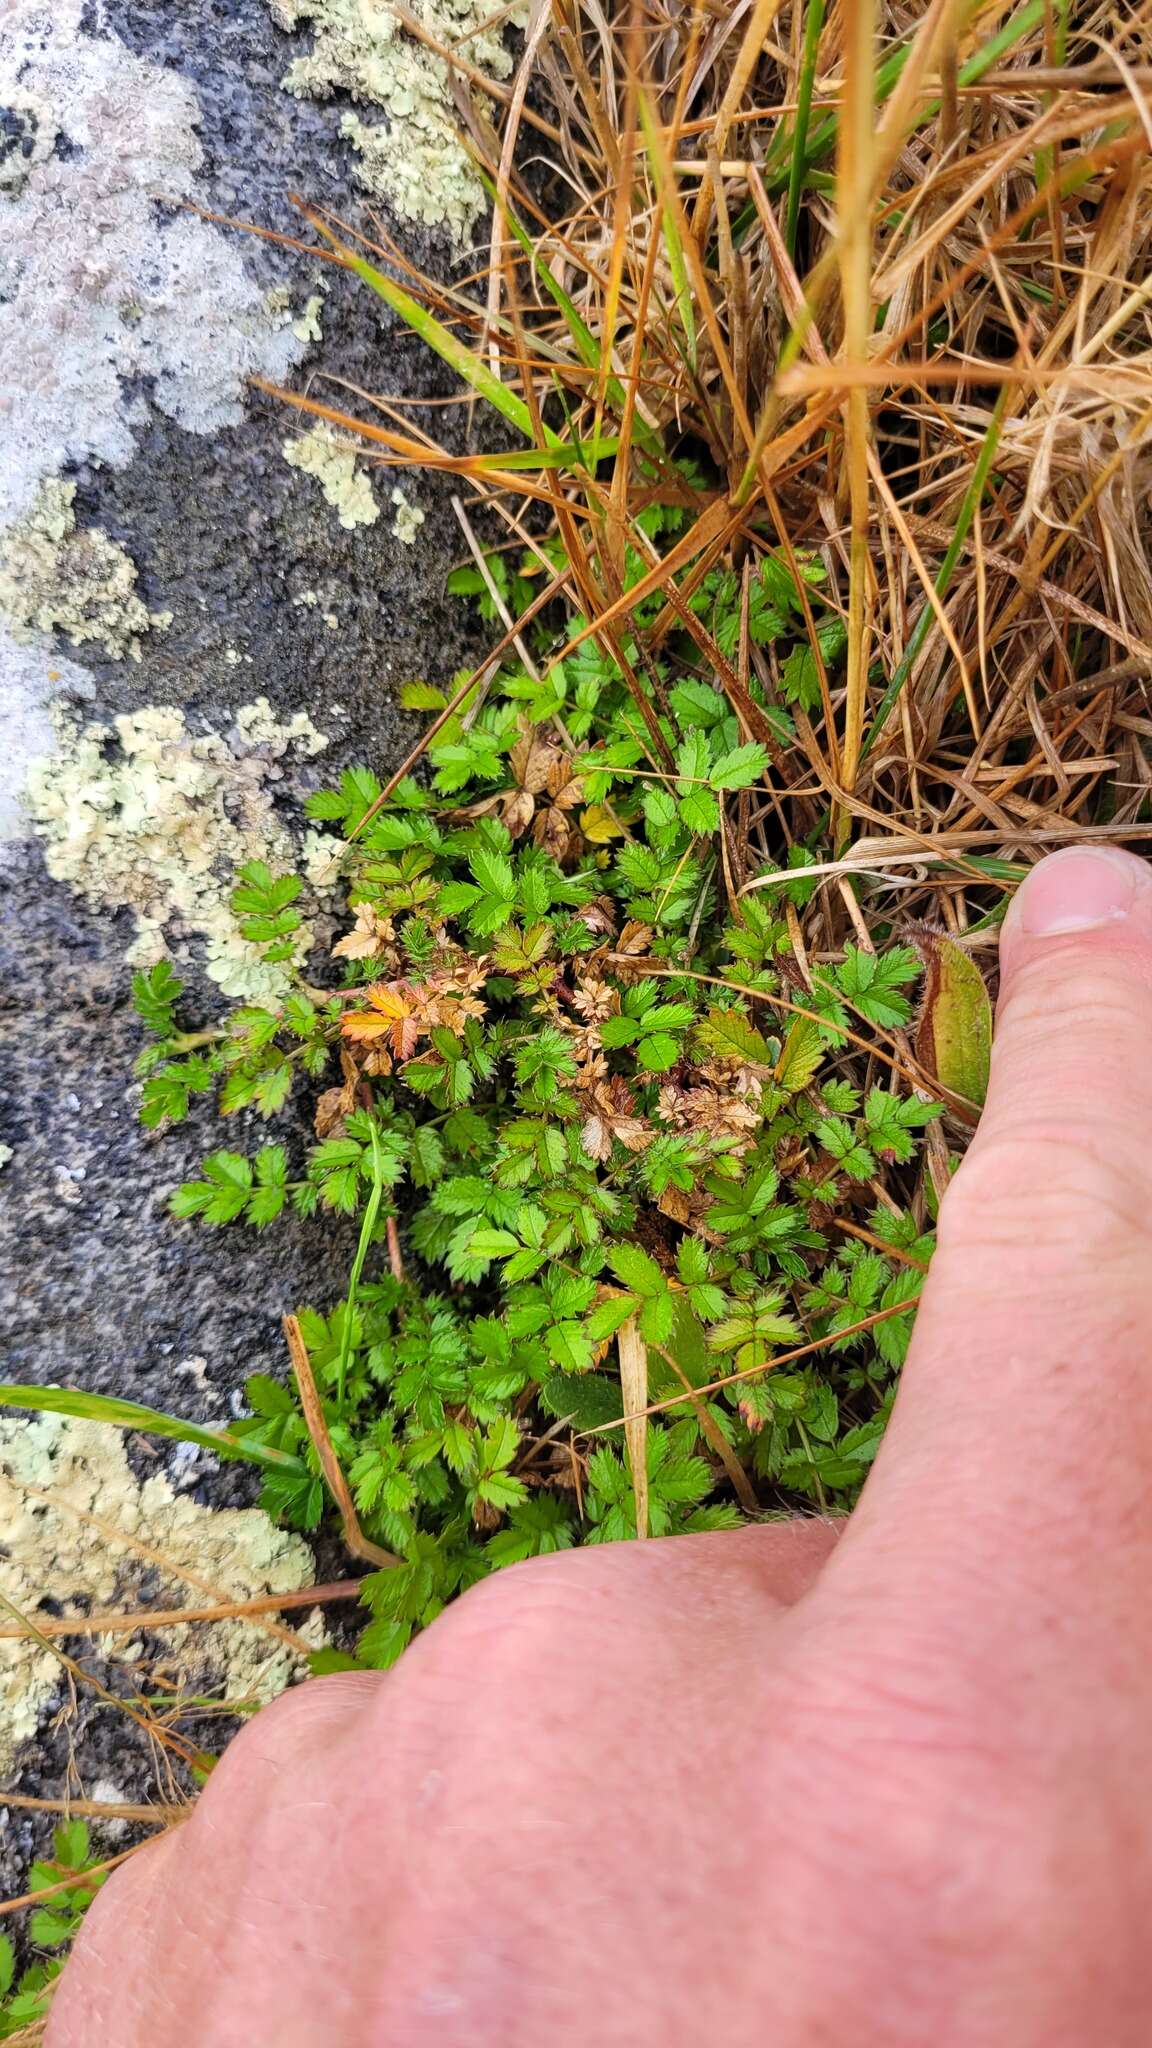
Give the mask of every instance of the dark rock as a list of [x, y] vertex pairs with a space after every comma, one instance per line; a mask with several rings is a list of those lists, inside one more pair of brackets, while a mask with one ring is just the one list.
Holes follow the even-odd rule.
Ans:
[[[36, 848], [16, 850], [3, 874], [5, 967], [0, 999], [5, 1047], [0, 1135], [16, 1153], [1, 1178], [0, 1289], [6, 1377], [69, 1382], [199, 1414], [205, 1397], [174, 1369], [188, 1356], [206, 1356], [211, 1381], [235, 1389], [249, 1370], [280, 1368], [279, 1312], [304, 1300], [330, 1304], [343, 1290], [347, 1233], [331, 1221], [281, 1224], [266, 1238], [176, 1224], [165, 1211], [167, 1193], [222, 1136], [208, 1108], [187, 1125], [150, 1135], [136, 1121], [130, 1072], [142, 1039], [129, 1002], [130, 917], [91, 912], [45, 874]], [[311, 787], [359, 760], [386, 774], [413, 741], [421, 722], [397, 710], [397, 686], [414, 675], [442, 680], [477, 653], [463, 607], [444, 597], [446, 571], [465, 549], [443, 485], [424, 477], [409, 486], [428, 514], [415, 547], [393, 536], [387, 494], [397, 472], [378, 471], [379, 522], [346, 532], [315, 481], [284, 462], [281, 441], [308, 424], [299, 414], [258, 394], [238, 426], [200, 437], [151, 408], [128, 469], [82, 468], [76, 478], [78, 523], [100, 525], [132, 555], [147, 603], [173, 612], [171, 629], [147, 635], [139, 662], [82, 658], [97, 687], [85, 719], [167, 702], [183, 708], [191, 730], [228, 730], [237, 707], [264, 693], [283, 716], [304, 708], [333, 743], [309, 768]], [[347, 149], [338, 134], [340, 109], [293, 99], [278, 87], [294, 44], [273, 25], [264, 0], [109, 0], [100, 21], [138, 53], [177, 69], [197, 87], [206, 164], [197, 184], [206, 206], [296, 233], [291, 189], [357, 216]], [[330, 270], [321, 342], [307, 367], [375, 391], [439, 397], [455, 388], [450, 373], [357, 282]], [[247, 238], [243, 256], [264, 282], [289, 284], [299, 309], [319, 276], [318, 261]], [[437, 432], [462, 432], [465, 407], [436, 412]], [[301, 779], [287, 764], [277, 800], [290, 806]], [[243, 1120], [229, 1126], [228, 1143], [244, 1146]], [[432, 261], [428, 238], [414, 256]]]
[[[225, 1135], [205, 1103], [188, 1123], [152, 1134], [139, 1126], [131, 1067], [142, 1042], [123, 955], [135, 932], [129, 912], [93, 911], [45, 873], [38, 845], [11, 848], [0, 874], [4, 904], [0, 983], [0, 1138], [14, 1150], [0, 1177], [0, 1377], [81, 1386], [212, 1421], [224, 1420], [248, 1372], [285, 1372], [280, 1313], [306, 1301], [324, 1309], [343, 1294], [355, 1232], [339, 1219], [288, 1220], [261, 1237], [239, 1226], [216, 1233], [173, 1220], [166, 1197], [216, 1143], [255, 1148], [269, 1126], [234, 1119]], [[78, 523], [99, 525], [129, 551], [147, 604], [173, 613], [170, 630], [147, 635], [140, 662], [80, 658], [96, 686], [81, 715], [103, 719], [150, 704], [179, 705], [193, 731], [229, 729], [237, 707], [264, 693], [282, 716], [305, 709], [333, 744], [306, 772], [311, 786], [359, 760], [386, 774], [411, 744], [420, 723], [397, 710], [397, 685], [415, 675], [442, 681], [479, 652], [461, 608], [444, 599], [445, 572], [465, 551], [445, 482], [423, 477], [407, 486], [427, 514], [415, 548], [393, 537], [388, 495], [398, 473], [378, 472], [379, 522], [346, 533], [314, 480], [287, 466], [280, 444], [308, 423], [277, 401], [257, 395], [240, 424], [201, 438], [152, 408], [141, 385], [137, 458], [121, 471], [90, 465], [76, 473]], [[338, 108], [294, 100], [279, 89], [293, 43], [273, 26], [265, 0], [103, 0], [88, 26], [185, 75], [198, 89], [205, 160], [196, 191], [207, 207], [295, 235], [303, 231], [290, 192], [361, 220]], [[303, 368], [319, 395], [365, 409], [329, 378], [390, 395], [444, 398], [457, 388], [445, 367], [395, 324], [366, 288], [329, 267], [321, 343]], [[21, 1781], [25, 1790], [54, 1798], [82, 1780], [112, 1776], [129, 1799], [156, 1795], [156, 1757], [131, 1721], [82, 1687], [66, 1718], [46, 1729]], [[288, 285], [297, 313], [319, 281], [321, 261], [247, 237], [243, 258], [262, 285]], [[31, 1856], [50, 1840], [52, 1817], [0, 1812], [0, 1882], [19, 1890]], [[253, 1498], [249, 1469], [223, 1466], [196, 1485], [215, 1505]], [[454, 405], [416, 416], [457, 447], [471, 429], [469, 408]], [[311, 1133], [304, 1102], [272, 1127], [299, 1159]], [[427, 237], [404, 236], [406, 251], [421, 263], [448, 259]], [[288, 762], [275, 801], [291, 808], [305, 782]], [[139, 1445], [133, 1459], [169, 1458], [169, 1447]]]

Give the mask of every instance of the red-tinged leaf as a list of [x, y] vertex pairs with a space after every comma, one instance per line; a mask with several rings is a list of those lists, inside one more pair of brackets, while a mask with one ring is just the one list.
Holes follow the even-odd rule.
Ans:
[[984, 1103], [988, 1085], [993, 1021], [991, 1003], [980, 970], [970, 955], [943, 933], [920, 925], [911, 934], [925, 965], [926, 979], [916, 1043], [917, 1056], [923, 1066], [948, 1092], [979, 1109]]

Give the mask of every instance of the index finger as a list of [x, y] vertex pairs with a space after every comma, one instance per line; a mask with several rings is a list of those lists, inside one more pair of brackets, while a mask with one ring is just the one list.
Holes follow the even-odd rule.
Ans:
[[1152, 869], [1118, 849], [1073, 849], [1044, 860], [1023, 885], [1005, 921], [1001, 953], [1003, 977], [987, 1107], [975, 1141], [941, 1207], [939, 1241], [886, 1442], [825, 1582], [842, 1596], [931, 1602], [946, 1629], [1003, 1627], [1014, 1602], [1035, 1600], [1090, 1629], [1104, 1612], [1138, 1617], [1152, 1647], [1146, 1590], [1152, 1557], [1152, 1261]]

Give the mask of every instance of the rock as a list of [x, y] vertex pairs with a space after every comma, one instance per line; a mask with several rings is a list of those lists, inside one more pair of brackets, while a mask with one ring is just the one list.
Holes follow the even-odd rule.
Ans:
[[[36, 705], [57, 672], [82, 721], [106, 721], [156, 705], [177, 706], [192, 734], [229, 732], [238, 709], [263, 695], [283, 720], [305, 711], [330, 743], [315, 761], [281, 763], [274, 797], [279, 820], [299, 837], [301, 795], [357, 760], [386, 772], [419, 729], [396, 705], [398, 684], [415, 675], [442, 680], [469, 656], [466, 619], [443, 595], [446, 570], [464, 549], [442, 485], [404, 475], [405, 495], [426, 514], [414, 546], [396, 536], [391, 517], [348, 530], [313, 478], [286, 462], [282, 443], [309, 423], [263, 395], [246, 404], [237, 381], [235, 423], [194, 432], [140, 390], [125, 393], [131, 459], [79, 460], [67, 477], [78, 530], [97, 529], [135, 565], [137, 602], [167, 623], [137, 640], [138, 660], [106, 657], [100, 643], [0, 652], [0, 670], [18, 681], [6, 736], [15, 750], [39, 751], [52, 735]], [[0, 1137], [14, 1152], [0, 1179], [0, 1292], [6, 1340], [5, 1376], [81, 1384], [195, 1411], [196, 1387], [169, 1378], [177, 1360], [202, 1353], [213, 1384], [235, 1388], [250, 1369], [281, 1369], [278, 1313], [302, 1300], [329, 1304], [342, 1290], [346, 1245], [333, 1222], [280, 1227], [267, 1241], [239, 1231], [212, 1236], [168, 1218], [165, 1196], [219, 1137], [211, 1115], [151, 1136], [136, 1123], [131, 1067], [142, 1040], [129, 1004], [131, 918], [93, 911], [46, 875], [37, 842], [17, 839], [2, 852], [4, 1069]], [[192, 104], [199, 157], [189, 190], [197, 205], [298, 234], [290, 191], [361, 219], [338, 99], [325, 106], [286, 94], [279, 82], [306, 41], [276, 28], [265, 0], [183, 0], [180, 6], [108, 0], [98, 36], [74, 23], [71, 42], [90, 72], [97, 52], [113, 45], [118, 80], [136, 63], [157, 67]], [[454, 388], [449, 374], [359, 283], [311, 258], [214, 227], [259, 291], [280, 291], [286, 318], [298, 319], [322, 284], [321, 343], [293, 343], [312, 371], [400, 395], [442, 395]], [[369, 468], [382, 505], [389, 506], [401, 472]], [[435, 414], [439, 431], [462, 432], [464, 409]], [[436, 245], [407, 238], [416, 260], [434, 261]], [[23, 197], [55, 162], [31, 168]], [[51, 117], [67, 135], [68, 97]], [[298, 1151], [308, 1131], [283, 1120]], [[57, 47], [53, 78], [67, 69]], [[203, 984], [205, 1007], [220, 996]]]
[[[71, 521], [60, 557], [107, 569], [134, 608], [123, 633], [102, 627], [78, 644], [40, 629], [77, 617], [67, 594], [11, 592], [7, 620], [32, 641], [0, 629], [0, 1040], [0, 1377], [112, 1393], [209, 1421], [229, 1415], [248, 1372], [285, 1373], [280, 1313], [303, 1302], [326, 1308], [343, 1294], [355, 1231], [339, 1218], [284, 1222], [266, 1237], [175, 1222], [166, 1198], [222, 1135], [203, 1101], [188, 1123], [147, 1133], [138, 1122], [132, 1064], [144, 1040], [130, 1002], [129, 948], [141, 935], [133, 910], [89, 901], [52, 876], [16, 800], [32, 758], [58, 744], [47, 709], [54, 695], [80, 724], [108, 727], [154, 707], [173, 707], [191, 737], [234, 732], [238, 710], [262, 698], [286, 727], [303, 712], [329, 741], [322, 755], [289, 749], [268, 768], [260, 792], [282, 838], [300, 842], [302, 796], [357, 761], [387, 774], [419, 729], [398, 707], [397, 687], [411, 676], [443, 681], [480, 652], [465, 616], [443, 596], [446, 571], [465, 552], [445, 483], [366, 460], [361, 472], [387, 516], [350, 527], [283, 447], [310, 423], [276, 399], [244, 389], [250, 371], [362, 407], [328, 378], [392, 396], [446, 397], [453, 378], [357, 281], [321, 260], [206, 221], [183, 203], [307, 238], [290, 193], [367, 225], [341, 91], [328, 104], [285, 92], [280, 81], [311, 38], [279, 29], [265, 0], [10, 0], [0, 15], [0, 314], [0, 471], [4, 530], [64, 491]], [[65, 1720], [43, 1730], [23, 1783], [54, 1798], [74, 1782], [74, 1747], [86, 1781], [109, 1775], [130, 1799], [156, 1790], [148, 1740], [82, 1689]], [[255, 1489], [248, 1467], [182, 1468], [170, 1445], [129, 1440], [133, 1470], [156, 1469], [215, 1506], [250, 1502]], [[224, 1007], [192, 927], [163, 927], [202, 1023]], [[226, 1141], [241, 1149], [277, 1136], [298, 1163], [312, 1131], [304, 1102], [267, 1124], [234, 1119]], [[51, 1822], [0, 1815], [0, 1866], [16, 1886]], [[417, 263], [447, 265], [447, 239], [406, 228], [402, 244]], [[458, 447], [473, 427], [464, 404], [419, 416]]]

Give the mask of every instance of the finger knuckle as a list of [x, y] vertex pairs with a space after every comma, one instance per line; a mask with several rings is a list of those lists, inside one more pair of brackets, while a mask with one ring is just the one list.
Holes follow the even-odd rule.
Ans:
[[218, 1799], [225, 1790], [231, 1793], [234, 1781], [244, 1784], [270, 1776], [281, 1777], [312, 1756], [325, 1752], [370, 1709], [383, 1682], [382, 1674], [346, 1673], [311, 1680], [287, 1691], [261, 1709], [228, 1746], [205, 1788]]
[[604, 1613], [600, 1603], [601, 1574], [594, 1554], [569, 1553], [517, 1563], [472, 1587], [411, 1647], [399, 1670], [429, 1697], [457, 1691], [463, 1673], [473, 1697], [531, 1694], [538, 1702], [561, 1695], [572, 1684], [584, 1681], [603, 1643]]

